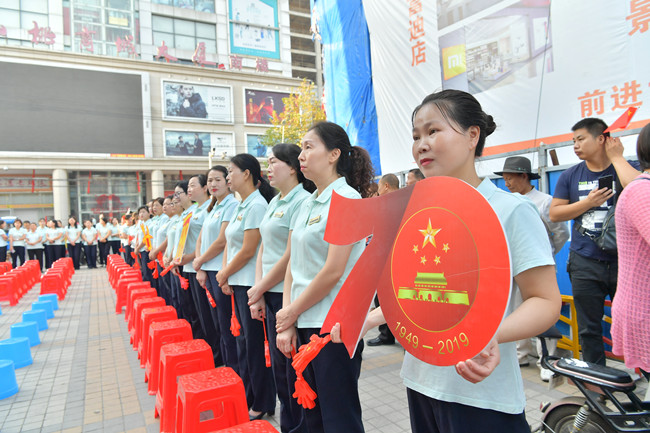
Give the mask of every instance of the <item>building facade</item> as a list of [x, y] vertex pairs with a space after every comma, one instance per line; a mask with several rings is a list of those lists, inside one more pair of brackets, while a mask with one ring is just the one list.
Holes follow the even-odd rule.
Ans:
[[247, 152], [264, 159], [267, 150], [258, 139], [269, 127], [271, 119], [284, 111], [282, 99], [301, 83], [299, 77], [313, 78], [308, 73], [298, 74], [292, 65], [293, 41], [289, 0], [4, 0], [0, 5], [0, 102], [0, 216], [14, 215], [31, 220], [44, 216], [65, 220], [71, 214], [83, 218], [101, 214], [117, 216], [142, 204], [146, 199], [170, 192], [177, 181], [195, 173], [205, 172], [210, 164], [225, 164], [236, 153]]

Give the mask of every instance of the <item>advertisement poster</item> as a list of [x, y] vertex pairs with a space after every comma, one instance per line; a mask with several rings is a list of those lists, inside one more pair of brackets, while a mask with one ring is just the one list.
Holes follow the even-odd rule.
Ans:
[[277, 0], [229, 0], [230, 20], [230, 54], [237, 54], [264, 57], [276, 59], [280, 58], [278, 30], [278, 9]]
[[271, 149], [262, 144], [261, 141], [262, 135], [254, 134], [246, 134], [247, 146], [247, 152], [258, 158], [262, 158], [267, 157], [267, 152]]
[[215, 155], [219, 156], [233, 156], [235, 153], [233, 138], [231, 133], [210, 133], [202, 131], [190, 131], [164, 130], [165, 150], [165, 156], [176, 156], [185, 157], [189, 156], [202, 157], [207, 157], [210, 151], [213, 150]]
[[271, 125], [271, 119], [281, 116], [284, 111], [284, 105], [283, 98], [287, 98], [290, 94], [286, 92], [275, 92], [253, 89], [245, 89], [245, 115], [247, 124], [254, 124]]
[[177, 82], [163, 81], [162, 85], [163, 105], [163, 119], [168, 120], [191, 121], [202, 121], [226, 123], [233, 123], [232, 106], [232, 91], [230, 87]]
[[[394, 2], [387, 0], [363, 0], [371, 40], [372, 72], [377, 110], [382, 172], [395, 172], [415, 168], [411, 152], [411, 113], [426, 95], [441, 89], [463, 90], [473, 94], [496, 122], [498, 128], [486, 141], [485, 156], [537, 148], [541, 143], [550, 144], [570, 141], [572, 125], [586, 117], [598, 117], [610, 124], [630, 107], [640, 108], [628, 129], [639, 128], [650, 120], [650, 91], [647, 72], [650, 68], [650, 57], [644, 55], [650, 46], [647, 12], [639, 1], [578, 0], [569, 2], [552, 2], [548, 0], [497, 0], [413, 1], [422, 7], [409, 7], [409, 2]], [[533, 152], [533, 167], [538, 163]], [[560, 163], [573, 162], [563, 158]]]

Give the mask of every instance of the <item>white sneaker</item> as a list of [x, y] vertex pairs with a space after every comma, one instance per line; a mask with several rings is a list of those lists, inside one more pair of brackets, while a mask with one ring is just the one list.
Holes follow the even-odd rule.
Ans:
[[549, 382], [553, 375], [553, 373], [551, 370], [544, 368], [540, 368], [540, 377], [543, 382]]

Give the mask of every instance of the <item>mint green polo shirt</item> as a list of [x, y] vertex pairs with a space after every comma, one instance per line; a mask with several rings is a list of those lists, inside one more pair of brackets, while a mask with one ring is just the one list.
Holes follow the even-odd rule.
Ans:
[[179, 215], [173, 215], [170, 219], [167, 225], [167, 231], [166, 235], [167, 239], [167, 246], [164, 255], [169, 257], [173, 257], [173, 253], [177, 242], [178, 230], [179, 225], [180, 217]]
[[[189, 228], [184, 250], [184, 254], [189, 254], [196, 250], [196, 243], [204, 222], [207, 213], [206, 211], [212, 201], [208, 198], [201, 206], [197, 206], [194, 211], [190, 220]], [[183, 272], [196, 273], [192, 265], [192, 261], [183, 266]]]
[[[227, 261], [229, 264], [243, 246], [244, 234], [245, 230], [258, 229], [268, 206], [267, 202], [257, 189], [239, 204], [225, 232], [226, 238]], [[228, 278], [229, 285], [248, 286], [254, 285], [255, 280], [256, 253], [243, 267]], [[259, 243], [255, 250], [257, 251], [259, 247]]]
[[[293, 280], [290, 300], [294, 301], [307, 287], [323, 267], [326, 261], [330, 245], [324, 239], [324, 235], [333, 191], [346, 198], [357, 199], [361, 198], [360, 194], [346, 183], [345, 178], [341, 177], [328, 186], [322, 193], [315, 192], [301, 204], [293, 230], [291, 245], [291, 272]], [[320, 328], [333, 302], [341, 287], [365, 248], [365, 239], [353, 244], [353, 248], [345, 268], [343, 275], [327, 296], [298, 317], [297, 326], [301, 328]]]
[[25, 245], [25, 240], [23, 239], [18, 239], [21, 238], [27, 235], [27, 230], [23, 227], [21, 225], [21, 229], [17, 229], [13, 227], [9, 230], [8, 235], [9, 236], [13, 238], [13, 246], [20, 246], [24, 247]]
[[[210, 246], [218, 237], [223, 223], [230, 221], [239, 203], [231, 193], [222, 199], [220, 203], [216, 203], [211, 212], [205, 217], [201, 234], [201, 244], [200, 253], [204, 254]], [[202, 265], [201, 269], [205, 271], [217, 271], [222, 269], [223, 251], [216, 256]]]
[[[66, 229], [66, 235], [69, 243], [73, 241], [75, 242], [75, 244], [79, 243], [82, 241], [81, 237], [81, 233], [83, 229], [83, 227], [79, 225], [78, 225], [74, 227], [67, 226]], [[43, 239], [45, 240], [45, 236]]]
[[[282, 199], [279, 194], [274, 197], [269, 204], [263, 220], [260, 224], [260, 231], [262, 238], [263, 247], [262, 258], [262, 274], [266, 275], [271, 269], [280, 259], [286, 250], [289, 234], [293, 229], [299, 209], [304, 200], [308, 198], [311, 194], [305, 190], [302, 184], [298, 184]], [[269, 292], [278, 293], [282, 293], [284, 282], [282, 281], [269, 290]]]
[[89, 228], [91, 229], [85, 228], [82, 231], [82, 235], [85, 235], [87, 239], [91, 240], [90, 244], [82, 239], [82, 244], [85, 245], [97, 245], [97, 241], [95, 238], [98, 234], [97, 230], [93, 227]]
[[170, 218], [167, 214], [163, 214], [158, 217], [158, 220], [156, 226], [152, 235], [152, 247], [156, 248], [164, 242]]
[[43, 249], [43, 236], [38, 230], [34, 231], [35, 232], [29, 231], [27, 234], [26, 241], [30, 242], [34, 242], [41, 238], [39, 242], [34, 245], [27, 245], [26, 243], [26, 249], [30, 250], [39, 249]]

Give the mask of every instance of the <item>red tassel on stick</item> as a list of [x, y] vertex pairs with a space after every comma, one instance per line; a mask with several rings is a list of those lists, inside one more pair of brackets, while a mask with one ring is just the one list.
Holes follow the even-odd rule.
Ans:
[[[155, 267], [153, 271], [152, 276], [154, 279], [158, 279], [159, 277], [159, 273], [157, 267]], [[154, 261], [153, 263], [155, 263]]]
[[231, 320], [231, 324], [230, 328], [232, 335], [236, 337], [240, 335], [240, 329], [241, 327], [237, 319], [235, 311], [235, 303], [234, 294], [231, 294], [232, 311]]
[[293, 358], [292, 365], [296, 372], [297, 378], [295, 385], [295, 391], [293, 395], [302, 406], [306, 409], [313, 409], [315, 406], [316, 393], [312, 390], [304, 379], [302, 374], [307, 365], [314, 359], [325, 345], [331, 341], [330, 334], [322, 338], [315, 334], [310, 337], [310, 342], [300, 347], [298, 352]]
[[156, 264], [155, 261], [151, 261], [147, 263], [147, 267], [152, 270], [154, 270], [156, 268]]
[[204, 287], [208, 300], [212, 308], [216, 308], [216, 303], [214, 299], [209, 291], [206, 287]]
[[267, 368], [271, 368], [271, 361], [269, 343], [267, 335], [265, 318], [263, 318], [262, 323], [263, 323], [264, 337], [264, 348], [265, 364]]
[[124, 250], [123, 246], [121, 246], [118, 251], [121, 253], [125, 253], [125, 248]]
[[177, 278], [179, 278], [180, 284], [182, 289], [187, 290], [189, 287], [189, 280], [180, 276]]

